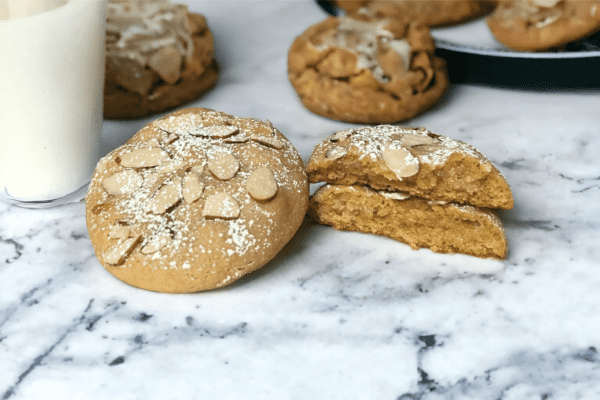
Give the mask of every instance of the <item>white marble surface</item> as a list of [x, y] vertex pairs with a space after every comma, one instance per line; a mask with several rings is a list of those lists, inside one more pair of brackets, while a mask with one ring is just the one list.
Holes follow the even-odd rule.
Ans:
[[[284, 251], [262, 270], [222, 290], [188, 295], [159, 294], [136, 289], [113, 278], [96, 260], [86, 230], [83, 203], [49, 210], [24, 210], [0, 204], [0, 399], [47, 399], [84, 400], [100, 399], [495, 399], [600, 399], [600, 315], [598, 311], [600, 279], [600, 162], [600, 97], [597, 92], [534, 92], [453, 85], [441, 105], [409, 123], [473, 144], [497, 164], [513, 188], [516, 207], [500, 214], [506, 226], [510, 253], [504, 262], [410, 250], [407, 246], [382, 237], [337, 231], [327, 227], [304, 225]], [[195, 104], [239, 115], [269, 119], [296, 145], [306, 160], [315, 144], [333, 131], [351, 126], [317, 117], [302, 108], [286, 78], [286, 52], [294, 37], [325, 16], [312, 2], [189, 2], [191, 9], [205, 13], [216, 37], [217, 53], [222, 69], [219, 85]], [[147, 121], [105, 123], [105, 151], [122, 143]]]

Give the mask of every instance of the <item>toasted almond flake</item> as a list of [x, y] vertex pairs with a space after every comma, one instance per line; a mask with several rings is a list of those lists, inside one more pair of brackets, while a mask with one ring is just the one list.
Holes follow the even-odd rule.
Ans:
[[190, 204], [197, 200], [202, 195], [204, 188], [204, 183], [200, 179], [199, 175], [193, 172], [189, 172], [183, 177], [183, 181], [182, 192], [184, 200], [187, 204]]
[[225, 192], [219, 192], [207, 197], [202, 214], [203, 217], [232, 219], [238, 218], [240, 213], [240, 207], [238, 201], [229, 194]]
[[129, 238], [131, 233], [131, 229], [129, 226], [120, 224], [116, 224], [110, 227], [109, 234], [109, 239], [124, 239], [122, 240]]
[[208, 168], [218, 179], [223, 180], [228, 180], [234, 177], [240, 168], [240, 164], [238, 159], [234, 155], [230, 153], [226, 153], [216, 152], [209, 156], [208, 163]]
[[410, 198], [410, 194], [402, 192], [393, 192], [385, 190], [379, 190], [378, 193], [382, 196], [389, 199], [394, 200], [404, 200]]
[[251, 135], [251, 139], [256, 142], [263, 145], [274, 148], [279, 150], [279, 149], [283, 148], [284, 144], [284, 142], [274, 137], [263, 136], [255, 135]]
[[118, 265], [122, 264], [125, 260], [132, 252], [135, 247], [138, 243], [141, 237], [140, 235], [136, 235], [136, 236], [119, 242], [105, 250], [102, 257], [103, 261], [108, 264], [113, 265]]
[[243, 135], [237, 135], [224, 139], [225, 144], [226, 143], [244, 143], [251, 139], [247, 136]]
[[387, 146], [382, 152], [382, 157], [387, 167], [394, 172], [398, 179], [402, 181], [402, 178], [414, 176], [419, 170], [419, 162], [417, 158], [412, 155], [409, 151], [403, 148], [395, 148]]
[[166, 145], [174, 143], [175, 141], [179, 139], [179, 135], [172, 133], [167, 132], [164, 138], [163, 139], [163, 143]]
[[204, 162], [192, 166], [191, 171], [201, 177], [203, 173], [206, 162], [202, 161]]
[[168, 84], [174, 84], [180, 79], [181, 71], [182, 57], [177, 49], [172, 46], [168, 46], [166, 47], [162, 47], [151, 56], [148, 62], [148, 66], [153, 70]]
[[157, 252], [161, 250], [171, 244], [173, 240], [172, 240], [171, 236], [167, 235], [160, 235], [151, 237], [146, 245], [141, 249], [141, 253], [146, 254], [152, 254]]
[[162, 173], [168, 173], [177, 171], [177, 170], [185, 168], [187, 165], [186, 161], [180, 160], [167, 160], [162, 164], [158, 167], [158, 171]]
[[418, 146], [422, 145], [431, 144], [435, 142], [436, 141], [432, 138], [428, 136], [406, 134], [402, 136], [400, 140], [403, 146]]
[[164, 214], [167, 210], [177, 203], [181, 198], [181, 189], [182, 179], [179, 177], [174, 177], [171, 181], [160, 188], [158, 190], [146, 205], [144, 212], [159, 215]]
[[226, 138], [233, 135], [238, 132], [239, 132], [239, 128], [235, 126], [223, 125], [215, 125], [211, 126], [202, 127], [198, 126], [190, 128], [189, 133], [195, 136], [200, 136], [214, 138]]
[[153, 147], [160, 147], [161, 144], [157, 138], [152, 138], [145, 142], [148, 146]]
[[159, 165], [170, 158], [169, 154], [160, 147], [148, 147], [146, 148], [138, 149], [124, 155], [120, 156], [121, 161], [120, 162], [121, 166], [135, 168], [153, 167]]
[[330, 136], [329, 140], [333, 142], [343, 141], [355, 133], [355, 130], [351, 128], [352, 129], [348, 129], [341, 131], [337, 132], [331, 136]]
[[340, 158], [346, 155], [347, 153], [347, 149], [341, 146], [333, 146], [326, 152], [325, 157], [330, 160], [335, 160]]
[[253, 171], [246, 182], [246, 187], [249, 194], [253, 199], [262, 201], [270, 199], [274, 197], [278, 190], [277, 182], [271, 170], [266, 167], [259, 167]]
[[110, 195], [117, 195], [129, 193], [141, 187], [144, 181], [142, 175], [133, 170], [123, 170], [107, 177], [102, 181], [102, 185], [105, 191]]

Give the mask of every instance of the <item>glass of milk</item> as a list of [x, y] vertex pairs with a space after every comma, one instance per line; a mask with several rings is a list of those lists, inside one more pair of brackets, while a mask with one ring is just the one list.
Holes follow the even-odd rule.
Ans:
[[106, 0], [0, 0], [0, 117], [0, 200], [25, 207], [38, 208], [55, 206], [82, 199], [100, 154], [103, 101]]

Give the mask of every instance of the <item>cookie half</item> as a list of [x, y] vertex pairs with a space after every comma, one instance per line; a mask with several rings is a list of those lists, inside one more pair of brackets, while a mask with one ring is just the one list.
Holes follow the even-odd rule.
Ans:
[[432, 201], [397, 192], [377, 191], [364, 186], [347, 186], [326, 184], [317, 190], [311, 198], [309, 209], [309, 216], [318, 223], [330, 225], [337, 229], [370, 233], [386, 236], [409, 245], [414, 249], [425, 247], [440, 253], [462, 253], [479, 257], [505, 259], [507, 252], [507, 241], [503, 226], [494, 211], [468, 205]]
[[175, 112], [148, 124], [126, 143], [100, 160], [92, 179], [86, 199], [86, 219], [91, 241], [100, 263], [112, 274], [130, 285], [153, 291], [175, 293], [194, 292], [222, 287], [261, 267], [275, 256], [292, 237], [302, 222], [308, 205], [308, 184], [301, 157], [291, 143], [271, 123], [254, 119], [234, 117], [221, 112], [199, 108], [192, 108]]
[[433, 200], [469, 204], [479, 207], [502, 209], [509, 209], [513, 207], [513, 197], [509, 185], [496, 166], [471, 145], [433, 133], [423, 128], [410, 128], [386, 125], [357, 129], [350, 129], [338, 132], [317, 145], [310, 158], [307, 168], [310, 183], [325, 182], [341, 185], [368, 185], [376, 189], [407, 192], [411, 195]]
[[497, 40], [509, 48], [520, 51], [542, 51], [560, 47], [577, 40], [583, 39], [600, 30], [600, 0], [522, 0], [518, 1], [501, 1], [493, 14], [487, 18], [487, 23], [491, 31]]
[[391, 123], [406, 120], [427, 110], [439, 101], [448, 85], [448, 80], [445, 62], [434, 55], [434, 43], [428, 28], [416, 23], [407, 23], [397, 20], [380, 20], [361, 13], [349, 17], [331, 17], [320, 23], [312, 26], [294, 40], [288, 55], [288, 76], [303, 104], [314, 113], [335, 120], [359, 123]]
[[214, 58], [214, 41], [204, 16], [188, 12], [187, 6], [174, 4], [167, 0], [110, 0], [108, 4], [106, 46], [106, 67], [104, 97], [104, 117], [111, 119], [128, 119], [141, 117], [174, 108], [194, 100], [214, 86], [217, 80], [217, 65]]
[[429, 27], [443, 27], [450, 26], [466, 22], [480, 17], [492, 11], [495, 6], [495, 1], [491, 0], [386, 0], [349, 1], [339, 0], [335, 3], [347, 12], [352, 13], [364, 8], [369, 12], [380, 18], [388, 18], [401, 19], [407, 21], [418, 21]]

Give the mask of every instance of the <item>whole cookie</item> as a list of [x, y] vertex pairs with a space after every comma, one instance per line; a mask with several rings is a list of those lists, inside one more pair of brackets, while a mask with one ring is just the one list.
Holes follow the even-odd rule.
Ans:
[[363, 0], [359, 1], [347, 0], [339, 0], [335, 3], [349, 13], [355, 12], [364, 7], [378, 17], [402, 19], [406, 21], [419, 21], [429, 27], [443, 27], [455, 25], [469, 21], [491, 12], [495, 6], [495, 1], [491, 0], [371, 0]]
[[600, 0], [521, 0], [517, 1], [502, 1], [491, 16], [486, 20], [491, 31], [497, 40], [511, 49], [521, 51], [542, 51], [560, 47], [568, 43], [585, 38], [596, 32], [600, 31]]
[[375, 19], [364, 14], [357, 14], [351, 17], [331, 17], [320, 23], [310, 27], [293, 42], [288, 57], [288, 75], [303, 104], [314, 113], [336, 120], [359, 123], [393, 123], [413, 117], [427, 110], [440, 100], [448, 84], [445, 62], [434, 55], [434, 43], [428, 29], [420, 24], [397, 21]]
[[272, 259], [293, 236], [303, 220], [308, 205], [308, 183], [300, 155], [290, 142], [270, 123], [254, 119], [234, 117], [221, 112], [200, 108], [190, 108], [170, 114], [147, 125], [122, 146], [113, 151], [99, 161], [86, 198], [86, 219], [91, 241], [99, 261], [113, 275], [131, 285], [153, 291], [176, 293], [194, 292], [222, 287], [259, 268]]
[[187, 6], [174, 4], [167, 0], [109, 0], [107, 13], [106, 66], [104, 97], [104, 117], [111, 119], [124, 119], [137, 118], [167, 110], [184, 104], [196, 99], [212, 87], [217, 82], [217, 67], [214, 57], [213, 38], [203, 15], [188, 12]]

